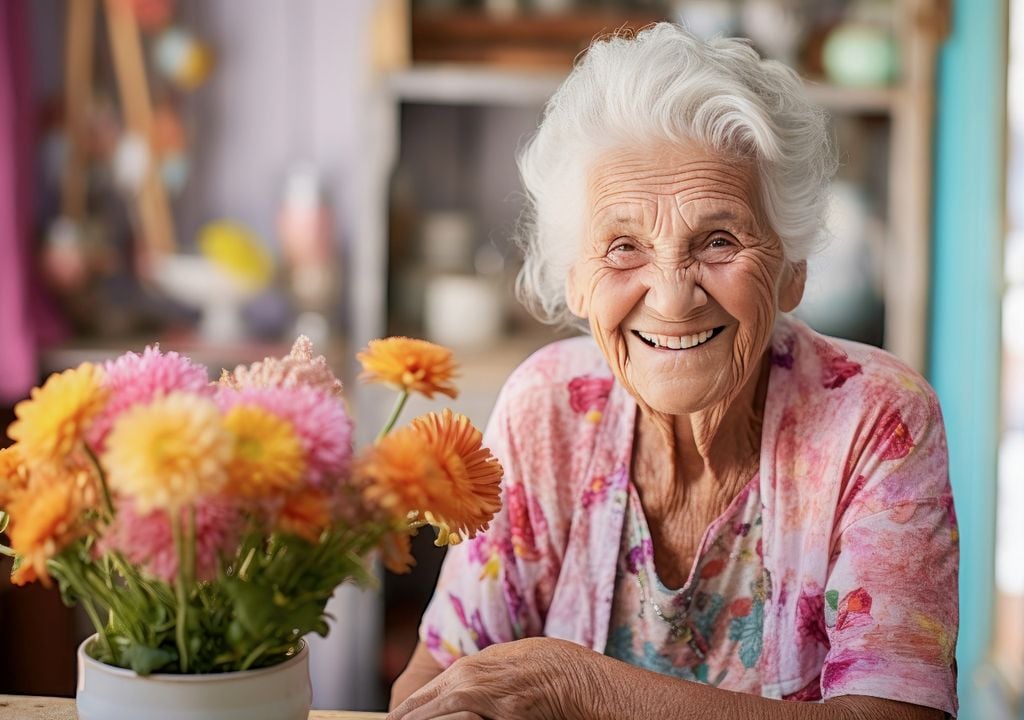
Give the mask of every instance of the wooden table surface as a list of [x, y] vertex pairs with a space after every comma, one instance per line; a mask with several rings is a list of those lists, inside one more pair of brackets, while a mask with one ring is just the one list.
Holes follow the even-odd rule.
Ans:
[[[0, 695], [0, 720], [77, 720], [74, 699], [30, 696]], [[384, 713], [369, 713], [338, 711], [319, 711], [315, 710], [310, 713], [309, 720], [381, 720], [386, 717]]]

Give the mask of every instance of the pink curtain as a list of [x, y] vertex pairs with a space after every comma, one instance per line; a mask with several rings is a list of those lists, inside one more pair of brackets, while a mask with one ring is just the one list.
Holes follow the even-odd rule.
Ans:
[[59, 324], [36, 277], [32, 242], [33, 232], [34, 151], [33, 138], [34, 112], [30, 68], [30, 16], [28, 0], [0, 0], [0, 405], [9, 404], [25, 396], [38, 377], [40, 344], [45, 340], [53, 340], [59, 333]]

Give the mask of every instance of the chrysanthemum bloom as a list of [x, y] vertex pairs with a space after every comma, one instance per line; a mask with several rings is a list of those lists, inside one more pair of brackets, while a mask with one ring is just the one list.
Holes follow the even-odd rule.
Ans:
[[433, 499], [430, 505], [422, 507], [426, 519], [441, 530], [439, 541], [455, 544], [485, 528], [500, 506], [500, 483], [503, 473], [501, 465], [482, 444], [482, 435], [465, 416], [445, 409], [441, 415], [430, 413], [413, 420], [410, 428], [425, 440], [430, 452], [442, 467], [449, 484], [448, 491]]
[[457, 390], [450, 382], [457, 368], [451, 350], [438, 345], [421, 340], [402, 337], [391, 337], [386, 339], [370, 341], [367, 350], [356, 354], [365, 371], [359, 376], [361, 380], [384, 384], [401, 391], [420, 393], [431, 399], [434, 393], [441, 393], [452, 398], [457, 397]]
[[24, 490], [28, 481], [28, 472], [20, 453], [18, 445], [0, 449], [0, 509], [5, 508], [17, 494]]
[[316, 388], [329, 395], [340, 397], [342, 392], [342, 384], [334, 375], [323, 356], [314, 356], [312, 342], [305, 336], [300, 336], [295, 342], [289, 354], [283, 358], [266, 358], [249, 366], [239, 366], [232, 372], [224, 371], [218, 382], [221, 386], [236, 389], [282, 387], [288, 388], [305, 386]]
[[76, 479], [70, 475], [41, 482], [35, 482], [30, 489], [17, 495], [6, 510], [12, 516], [7, 531], [12, 547], [19, 557], [19, 567], [10, 575], [14, 585], [23, 585], [39, 579], [45, 587], [50, 587], [50, 580], [46, 565], [47, 561], [64, 549], [78, 534], [81, 507], [76, 501], [80, 496], [75, 487]]
[[102, 384], [103, 370], [89, 363], [83, 363], [78, 368], [51, 375], [42, 387], [31, 390], [31, 399], [20, 402], [15, 407], [16, 421], [9, 426], [8, 435], [19, 444], [21, 454], [31, 469], [48, 465], [65, 466], [78, 460], [71, 456], [80, 446], [90, 422], [102, 409], [108, 393]]
[[347, 477], [352, 455], [352, 423], [340, 398], [326, 393], [316, 387], [287, 387], [250, 388], [239, 391], [219, 387], [217, 402], [225, 412], [238, 404], [258, 406], [288, 421], [302, 444], [306, 462], [305, 479], [312, 486], [325, 489], [336, 486], [339, 480]]
[[157, 397], [176, 391], [181, 391], [201, 395], [213, 394], [206, 368], [175, 352], [162, 353], [157, 346], [147, 346], [141, 355], [133, 352], [129, 352], [114, 360], [105, 363], [103, 384], [109, 391], [109, 398], [87, 434], [87, 440], [94, 451], [100, 454], [105, 448], [105, 440], [117, 418], [128, 409], [138, 404], [147, 403]]
[[355, 482], [362, 488], [364, 498], [369, 508], [382, 511], [385, 519], [394, 522], [404, 522], [411, 512], [417, 512], [434, 505], [438, 498], [448, 492], [450, 484], [443, 469], [425, 440], [415, 431], [407, 427], [389, 434], [370, 447], [356, 463], [354, 468]]
[[241, 404], [230, 408], [224, 416], [224, 424], [233, 437], [233, 450], [227, 466], [228, 479], [227, 492], [232, 495], [248, 498], [267, 498], [277, 494], [291, 492], [298, 489], [306, 464], [303, 448], [294, 430], [288, 421], [256, 405]]
[[411, 552], [411, 538], [408, 533], [400, 532], [393, 532], [385, 535], [382, 539], [380, 545], [381, 559], [385, 567], [390, 571], [396, 574], [406, 574], [416, 564]]
[[153, 509], [164, 509], [173, 512], [201, 498], [219, 493], [227, 481], [226, 467], [234, 452], [234, 437], [226, 427], [215, 403], [208, 398], [180, 392], [173, 392], [148, 404], [131, 407], [117, 420], [107, 440], [107, 448], [102, 460], [111, 490], [132, 498], [140, 512], [146, 513]]
[[277, 528], [281, 531], [299, 536], [312, 543], [316, 543], [323, 531], [329, 527], [332, 521], [333, 499], [328, 492], [314, 488], [305, 488], [286, 496], [277, 516]]
[[[145, 572], [168, 583], [177, 582], [179, 558], [174, 542], [170, 516], [166, 510], [154, 510], [148, 513], [139, 513], [133, 503], [127, 500], [118, 503], [115, 520], [99, 542], [97, 550], [100, 554], [112, 551], [120, 552], [130, 562], [140, 567]], [[242, 525], [236, 505], [225, 498], [217, 496], [199, 500], [195, 506], [196, 577], [206, 581], [216, 578], [220, 558], [231, 556], [236, 552]]]

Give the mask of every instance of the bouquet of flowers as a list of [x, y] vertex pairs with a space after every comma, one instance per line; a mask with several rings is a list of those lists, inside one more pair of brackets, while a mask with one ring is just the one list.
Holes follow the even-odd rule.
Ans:
[[376, 339], [358, 357], [365, 370], [360, 379], [394, 386], [399, 393], [394, 411], [373, 445], [354, 455], [351, 423], [338, 381], [307, 339], [300, 338], [287, 356], [241, 366], [210, 384], [207, 369], [176, 353], [152, 347], [100, 365], [88, 364], [54, 375], [15, 408], [16, 418], [7, 431], [15, 445], [0, 451], [0, 532], [6, 531], [11, 545], [0, 550], [14, 557], [13, 583], [57, 583], [65, 603], [81, 602], [99, 634], [89, 651], [97, 660], [145, 675], [155, 672], [208, 673], [267, 667], [294, 655], [307, 632], [326, 634], [325, 604], [343, 581], [372, 582], [366, 559], [378, 549], [389, 569], [402, 572], [411, 564], [409, 536], [427, 524], [437, 529], [437, 545], [455, 544], [485, 528], [499, 506], [501, 468], [467, 418], [447, 410], [423, 416], [392, 432], [409, 393], [456, 395], [452, 353], [443, 347], [407, 338]]

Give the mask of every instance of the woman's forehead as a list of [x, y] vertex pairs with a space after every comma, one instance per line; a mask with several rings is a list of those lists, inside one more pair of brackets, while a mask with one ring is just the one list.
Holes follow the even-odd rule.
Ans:
[[756, 174], [752, 163], [710, 151], [696, 144], [665, 143], [647, 147], [620, 148], [606, 152], [591, 166], [588, 176], [588, 197], [592, 214], [607, 214], [610, 221], [637, 221], [648, 211], [645, 207], [671, 196], [678, 205], [700, 205], [701, 213], [722, 216], [714, 219], [729, 219], [726, 215], [752, 213], [756, 204]]

